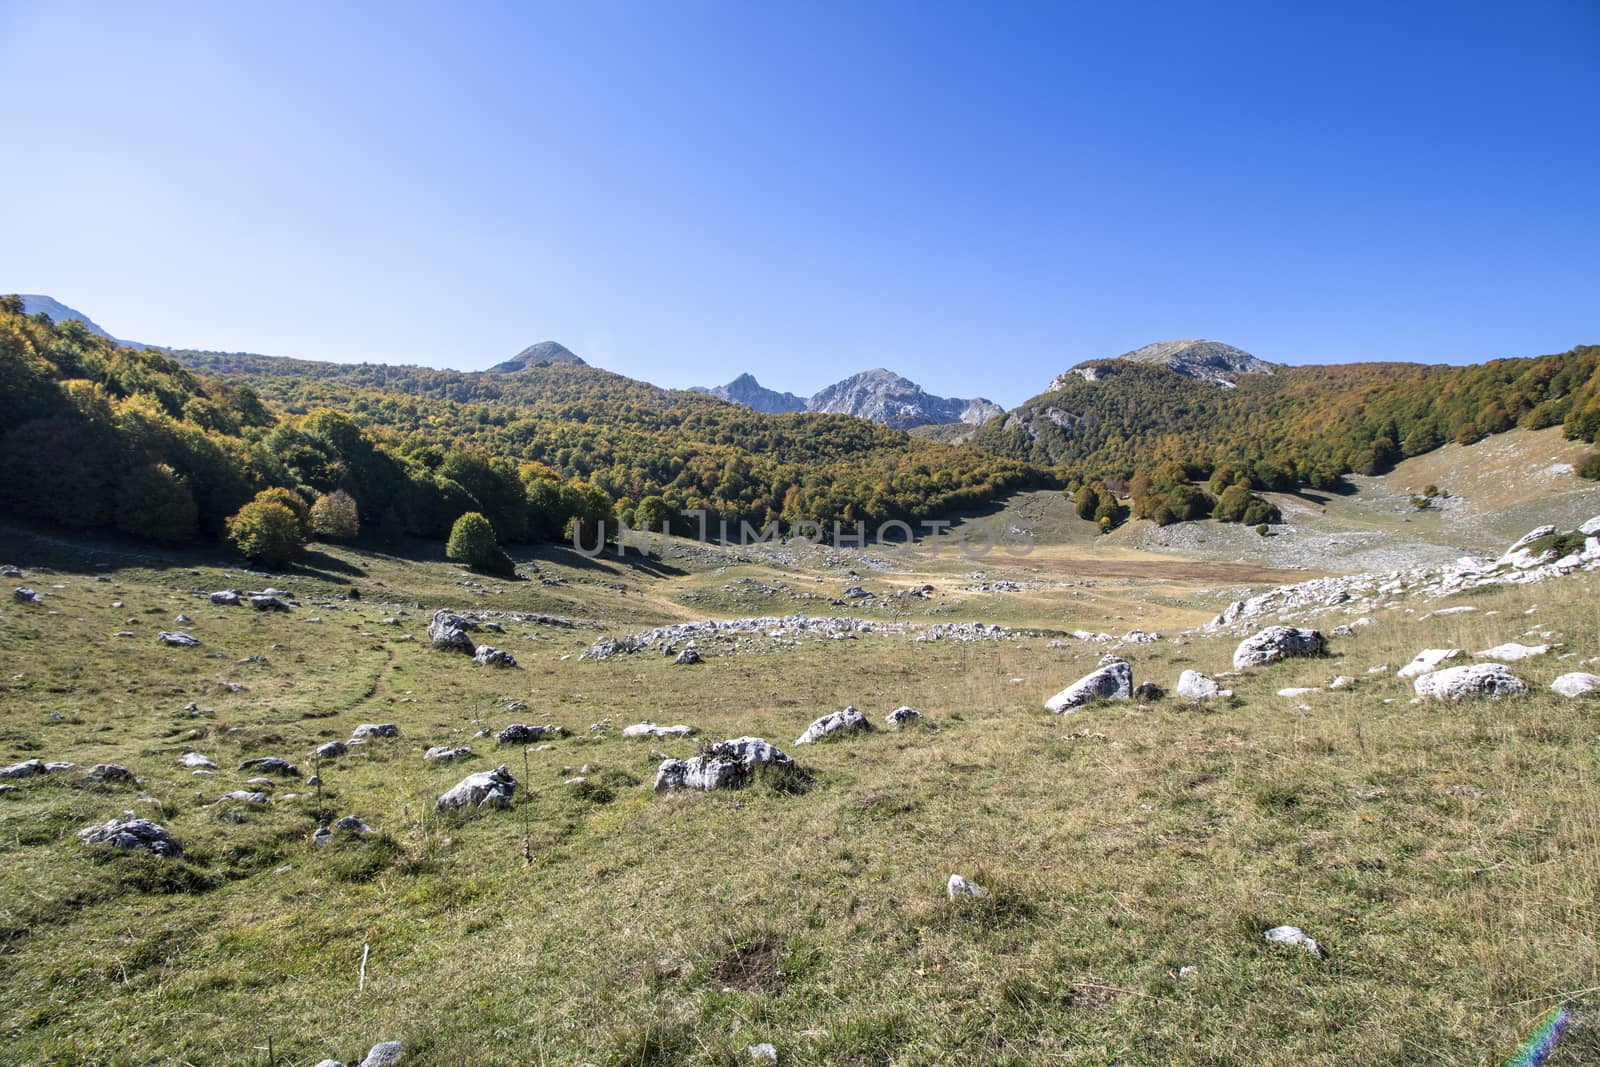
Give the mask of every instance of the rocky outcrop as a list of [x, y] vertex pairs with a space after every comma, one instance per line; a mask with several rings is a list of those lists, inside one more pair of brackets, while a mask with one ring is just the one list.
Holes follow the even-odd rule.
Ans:
[[813, 743], [826, 737], [848, 732], [870, 730], [870, 725], [865, 717], [853, 705], [815, 719], [795, 741], [796, 745]]
[[1108, 657], [1098, 669], [1079, 679], [1044, 702], [1045, 709], [1056, 714], [1069, 712], [1096, 700], [1124, 700], [1132, 698], [1133, 676], [1130, 664], [1121, 658]]
[[792, 759], [763, 739], [749, 736], [719, 742], [709, 746], [699, 754], [686, 760], [668, 759], [659, 765], [654, 785], [655, 792], [660, 793], [686, 790], [703, 791], [743, 787], [765, 767], [788, 768], [793, 766]]
[[506, 669], [515, 668], [517, 664], [514, 656], [507, 651], [499, 650], [487, 645], [477, 646], [473, 657], [474, 663], [478, 665]]
[[433, 646], [438, 649], [464, 652], [473, 656], [476, 652], [476, 645], [469, 634], [478, 629], [478, 624], [473, 620], [445, 609], [440, 609], [434, 615], [427, 629], [428, 636]]
[[1321, 656], [1326, 652], [1326, 641], [1319, 630], [1284, 626], [1274, 626], [1263, 630], [1240, 643], [1233, 655], [1233, 666], [1236, 671], [1268, 665], [1288, 658]]
[[480, 810], [488, 808], [509, 808], [518, 784], [507, 767], [502, 765], [491, 771], [483, 771], [470, 774], [436, 800], [435, 811], [464, 810]]
[[351, 733], [352, 740], [387, 739], [399, 738], [400, 734], [398, 726], [392, 723], [375, 724], [371, 723], [359, 724]]
[[112, 819], [102, 825], [86, 827], [78, 832], [79, 840], [86, 845], [108, 845], [112, 847], [142, 852], [165, 858], [178, 858], [182, 856], [182, 844], [163, 827], [152, 821], [134, 816], [134, 812], [128, 811], [119, 819]]
[[1501, 664], [1473, 664], [1433, 672], [1417, 678], [1413, 685], [1418, 697], [1438, 701], [1453, 702], [1476, 698], [1498, 699], [1502, 697], [1527, 694], [1528, 685]]

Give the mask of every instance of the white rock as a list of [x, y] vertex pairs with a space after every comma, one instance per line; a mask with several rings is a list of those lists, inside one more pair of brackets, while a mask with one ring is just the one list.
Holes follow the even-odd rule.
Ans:
[[1114, 658], [1098, 669], [1081, 678], [1046, 701], [1043, 705], [1047, 710], [1057, 714], [1065, 713], [1098, 699], [1125, 700], [1132, 697], [1133, 679], [1131, 667], [1126, 661]]
[[758, 1063], [775, 1064], [779, 1063], [779, 1055], [775, 1046], [770, 1043], [761, 1043], [746, 1047], [746, 1054], [751, 1060]]
[[1216, 681], [1204, 674], [1193, 670], [1184, 670], [1180, 676], [1176, 688], [1177, 696], [1184, 699], [1197, 700], [1214, 698], [1231, 695], [1230, 691], [1222, 689]]
[[1497, 660], [1503, 662], [1514, 662], [1549, 653], [1549, 645], [1528, 646], [1513, 641], [1474, 653], [1477, 657]]
[[812, 743], [824, 737], [841, 732], [850, 732], [870, 729], [870, 725], [864, 716], [852, 706], [848, 706], [840, 711], [823, 716], [813, 721], [796, 741], [796, 745]]
[[961, 898], [980, 898], [989, 896], [988, 890], [968, 880], [959, 874], [951, 874], [947, 882], [947, 895], [949, 900], [954, 901]]
[[748, 736], [721, 742], [708, 747], [704, 752], [686, 760], [666, 759], [659, 765], [654, 787], [656, 793], [684, 790], [711, 791], [724, 788], [738, 788], [744, 786], [758, 769], [765, 766], [792, 767], [792, 759], [763, 739]]
[[471, 774], [438, 798], [435, 807], [436, 811], [467, 809], [480, 809], [494, 807], [507, 808], [511, 806], [511, 802], [517, 783], [510, 771], [504, 764], [491, 771], [484, 771]]
[[1291, 687], [1278, 690], [1276, 694], [1280, 697], [1291, 699], [1297, 699], [1321, 691], [1319, 687]]
[[395, 1067], [401, 1063], [404, 1050], [403, 1044], [398, 1041], [381, 1042], [373, 1046], [358, 1067]]
[[1434, 671], [1443, 663], [1462, 655], [1460, 649], [1424, 649], [1413, 660], [1395, 673], [1398, 678], [1411, 678]]
[[892, 711], [885, 716], [885, 724], [893, 728], [900, 728], [912, 725], [922, 720], [922, 715], [914, 709], [908, 706], [902, 706]]
[[1558, 677], [1551, 685], [1552, 690], [1565, 697], [1573, 698], [1600, 690], [1600, 676], [1584, 672], [1571, 672]]
[[1352, 687], [1356, 684], [1357, 679], [1351, 676], [1339, 675], [1334, 678], [1328, 685], [1328, 689], [1333, 690], [1340, 690]]
[[1578, 532], [1587, 536], [1595, 536], [1600, 535], [1600, 514], [1588, 520], [1577, 528]]
[[1321, 655], [1326, 649], [1325, 637], [1317, 630], [1276, 625], [1263, 630], [1240, 643], [1233, 656], [1233, 668], [1238, 670], [1267, 665], [1291, 657], [1304, 657]]
[[1528, 692], [1528, 686], [1501, 664], [1472, 664], [1425, 674], [1415, 680], [1414, 687], [1418, 697], [1451, 702], [1478, 697], [1499, 698], [1503, 696], [1524, 694]]
[[685, 738], [691, 736], [694, 731], [691, 727], [681, 724], [670, 726], [659, 726], [647, 720], [624, 728], [621, 733], [623, 738], [634, 739], [647, 737], [659, 739], [672, 738]]
[[1292, 926], [1279, 926], [1266, 931], [1264, 935], [1265, 939], [1275, 943], [1301, 947], [1319, 958], [1326, 958], [1327, 954], [1317, 941], [1307, 936], [1300, 928]]

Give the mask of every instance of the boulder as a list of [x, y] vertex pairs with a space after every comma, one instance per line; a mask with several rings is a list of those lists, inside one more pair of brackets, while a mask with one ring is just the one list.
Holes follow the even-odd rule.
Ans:
[[626, 727], [620, 732], [624, 739], [634, 739], [647, 737], [659, 739], [676, 738], [686, 738], [693, 734], [693, 729], [687, 725], [659, 726], [647, 720], [646, 721]]
[[210, 592], [209, 597], [210, 603], [217, 606], [238, 606], [241, 602], [241, 597], [237, 591], [229, 590]]
[[287, 612], [291, 611], [291, 605], [276, 595], [254, 595], [249, 598], [251, 606], [258, 611]]
[[13, 593], [13, 600], [18, 603], [25, 604], [32, 604], [39, 603], [41, 599], [38, 593], [31, 588], [21, 587], [16, 587]]
[[487, 645], [476, 646], [473, 658], [475, 664], [482, 666], [489, 666], [499, 668], [513, 668], [517, 666], [514, 656], [507, 651], [499, 650]]
[[1284, 626], [1267, 627], [1239, 644], [1233, 656], [1233, 668], [1239, 670], [1268, 665], [1291, 657], [1311, 657], [1323, 655], [1326, 650], [1326, 640], [1319, 630]]
[[0, 768], [0, 779], [17, 779], [31, 777], [47, 773], [47, 768], [42, 760], [35, 758], [5, 767]]
[[947, 882], [947, 896], [949, 900], [954, 901], [964, 898], [981, 898], [989, 896], [988, 891], [982, 887], [958, 874], [951, 874]]
[[559, 736], [562, 732], [562, 728], [554, 725], [534, 725], [519, 723], [513, 723], [502, 730], [495, 736], [498, 744], [524, 744]]
[[793, 765], [792, 759], [763, 739], [754, 737], [741, 737], [707, 746], [701, 753], [687, 760], [667, 759], [659, 765], [653, 790], [658, 793], [682, 790], [712, 791], [717, 789], [742, 787], [764, 766], [789, 767]]
[[359, 725], [353, 730], [351, 735], [352, 739], [375, 739], [380, 738], [391, 739], [400, 737], [398, 726], [392, 723], [378, 724], [367, 723]]
[[105, 784], [122, 784], [131, 785], [138, 783], [132, 771], [120, 765], [112, 764], [98, 764], [93, 766], [78, 784], [82, 786], [93, 786]]
[[344, 816], [334, 824], [334, 829], [343, 832], [361, 834], [368, 834], [376, 832], [356, 816]]
[[1476, 657], [1496, 660], [1502, 662], [1514, 662], [1546, 654], [1550, 648], [1548, 644], [1533, 646], [1526, 645], [1516, 642], [1510, 642], [1474, 653]]
[[1131, 666], [1123, 659], [1112, 658], [1096, 670], [1076, 681], [1046, 701], [1043, 706], [1052, 713], [1060, 714], [1072, 711], [1095, 700], [1130, 699], [1133, 691], [1133, 678]]
[[19, 580], [24, 577], [23, 571], [14, 565], [7, 564], [0, 567], [0, 578]]
[[825, 715], [813, 721], [796, 741], [796, 745], [813, 743], [825, 737], [839, 733], [867, 730], [871, 727], [864, 715], [852, 706], [848, 706], [840, 711]]
[[299, 772], [296, 766], [283, 759], [276, 757], [260, 757], [247, 760], [241, 763], [238, 769], [242, 771], [249, 770], [254, 770], [269, 774], [277, 774], [285, 776], [297, 776]]
[[395, 1067], [401, 1063], [404, 1051], [403, 1043], [398, 1041], [387, 1041], [372, 1046], [367, 1055], [357, 1067]]
[[1526, 694], [1529, 686], [1501, 664], [1472, 664], [1429, 673], [1417, 678], [1413, 686], [1419, 697], [1451, 702], [1480, 697], [1496, 699], [1504, 696]]
[[1327, 953], [1317, 941], [1307, 936], [1300, 928], [1292, 926], [1280, 926], [1267, 930], [1264, 935], [1265, 939], [1273, 943], [1299, 947], [1321, 959], [1327, 958]]
[[348, 751], [348, 746], [343, 742], [335, 740], [318, 745], [314, 750], [313, 754], [319, 759], [331, 759], [345, 755]]
[[1413, 660], [1395, 673], [1398, 678], [1412, 678], [1438, 670], [1439, 665], [1461, 655], [1461, 649], [1424, 649]]
[[1191, 700], [1200, 700], [1231, 696], [1231, 692], [1220, 687], [1216, 681], [1203, 673], [1191, 670], [1184, 670], [1180, 676], [1176, 688], [1176, 695], [1181, 698]]
[[180, 759], [180, 765], [184, 767], [215, 770], [217, 765], [214, 761], [196, 752], [191, 751], [184, 754]]
[[434, 647], [440, 649], [460, 651], [476, 655], [476, 646], [469, 633], [478, 629], [478, 625], [475, 621], [441, 608], [433, 617], [428, 627], [428, 636]]
[[919, 723], [922, 719], [922, 715], [914, 709], [908, 706], [902, 706], [892, 711], [885, 716], [885, 724], [893, 728], [902, 728]]
[[674, 665], [693, 665], [702, 663], [703, 659], [697, 649], [693, 647], [687, 647], [680, 652], [674, 660]]
[[1600, 691], [1600, 676], [1584, 672], [1571, 672], [1558, 677], [1551, 685], [1552, 690], [1565, 697], [1572, 698]]
[[229, 800], [237, 801], [252, 806], [265, 806], [270, 804], [270, 797], [264, 792], [240, 790], [236, 790], [225, 794], [219, 798], [219, 802]]
[[1158, 684], [1148, 680], [1138, 684], [1134, 689], [1133, 693], [1134, 699], [1146, 702], [1151, 702], [1163, 700], [1167, 692]]
[[103, 844], [118, 848], [141, 851], [164, 858], [176, 858], [182, 856], [182, 844], [163, 827], [149, 820], [136, 817], [132, 811], [126, 811], [120, 820], [115, 818], [102, 825], [91, 826], [78, 831], [79, 840], [86, 845]]
[[171, 647], [198, 647], [202, 643], [196, 638], [184, 631], [159, 631], [157, 635], [158, 641]]
[[435, 746], [426, 750], [423, 758], [428, 761], [435, 762], [447, 762], [474, 755], [473, 749], [469, 746], [450, 747], [446, 746]]
[[1600, 516], [1595, 516], [1586, 521], [1577, 528], [1577, 532], [1581, 533], [1587, 537], [1600, 536]]
[[437, 799], [435, 811], [495, 808], [509, 808], [518, 783], [504, 764], [491, 771], [482, 771], [469, 775]]

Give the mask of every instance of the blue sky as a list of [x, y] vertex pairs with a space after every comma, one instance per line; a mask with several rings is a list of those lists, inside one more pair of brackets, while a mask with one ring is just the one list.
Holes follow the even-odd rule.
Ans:
[[559, 339], [594, 364], [666, 385], [719, 384], [748, 369], [769, 386], [806, 394], [856, 370], [886, 365], [941, 393], [1019, 403], [1070, 364], [1172, 337], [1212, 337], [1289, 364], [1383, 358], [1458, 363], [1600, 343], [1600, 3], [852, 3], [434, 4], [39, 4], [0, 0], [0, 99], [7, 100], [0, 290], [53, 294], [120, 336], [185, 346], [480, 369], [537, 340]]

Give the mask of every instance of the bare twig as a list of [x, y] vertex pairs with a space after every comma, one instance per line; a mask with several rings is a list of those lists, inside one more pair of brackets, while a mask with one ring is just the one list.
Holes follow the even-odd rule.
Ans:
[[363, 953], [359, 972], [358, 991], [358, 995], [364, 991], [365, 976], [370, 947], [368, 943], [363, 943]]

